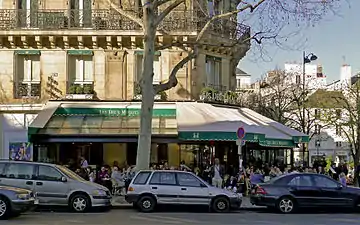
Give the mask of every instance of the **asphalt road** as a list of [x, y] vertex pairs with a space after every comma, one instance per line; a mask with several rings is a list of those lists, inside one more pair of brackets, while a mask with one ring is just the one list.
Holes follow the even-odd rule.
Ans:
[[199, 212], [183, 211], [179, 212], [171, 211], [164, 211], [147, 214], [140, 213], [131, 209], [114, 209], [108, 212], [97, 212], [82, 214], [62, 212], [30, 212], [17, 218], [6, 221], [0, 221], [0, 225], [4, 224], [9, 225], [79, 225], [83, 224], [88, 225], [97, 225], [101, 224], [112, 225], [177, 225], [216, 225], [220, 224], [233, 225], [305, 225], [307, 224], [316, 225], [345, 225], [360, 224], [360, 213], [348, 213], [320, 212], [312, 213], [306, 212], [288, 215], [277, 214], [266, 211], [240, 211], [231, 213], [221, 214], [209, 213], [205, 211]]

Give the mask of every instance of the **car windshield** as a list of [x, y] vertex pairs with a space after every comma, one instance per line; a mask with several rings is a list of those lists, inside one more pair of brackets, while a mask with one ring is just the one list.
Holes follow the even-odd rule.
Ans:
[[74, 172], [69, 169], [63, 166], [57, 165], [55, 166], [63, 173], [70, 178], [74, 180], [82, 181], [86, 181], [85, 180]]

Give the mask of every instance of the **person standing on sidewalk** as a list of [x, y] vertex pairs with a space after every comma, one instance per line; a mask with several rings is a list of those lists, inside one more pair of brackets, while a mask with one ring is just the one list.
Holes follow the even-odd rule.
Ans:
[[215, 159], [215, 164], [213, 165], [211, 169], [210, 174], [212, 178], [212, 185], [219, 188], [222, 188], [223, 184], [224, 172], [224, 168], [220, 163], [218, 158]]

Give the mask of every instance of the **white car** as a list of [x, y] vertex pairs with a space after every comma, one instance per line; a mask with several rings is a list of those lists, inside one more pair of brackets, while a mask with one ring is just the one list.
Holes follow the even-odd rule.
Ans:
[[233, 208], [240, 208], [242, 201], [242, 194], [238, 194], [230, 191], [214, 187], [208, 184], [200, 178], [192, 173], [183, 171], [167, 170], [144, 171], [146, 170], [137, 173], [133, 180], [130, 183], [127, 194], [125, 197], [128, 202], [131, 203], [142, 212], [150, 212], [155, 210], [156, 205], [206, 205], [215, 212], [226, 212]]

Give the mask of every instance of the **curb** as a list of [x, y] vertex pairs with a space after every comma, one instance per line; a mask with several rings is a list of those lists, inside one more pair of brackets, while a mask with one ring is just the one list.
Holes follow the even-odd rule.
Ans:
[[114, 204], [116, 205], [112, 205], [111, 208], [112, 209], [132, 209], [133, 207], [133, 205], [129, 204]]

